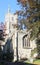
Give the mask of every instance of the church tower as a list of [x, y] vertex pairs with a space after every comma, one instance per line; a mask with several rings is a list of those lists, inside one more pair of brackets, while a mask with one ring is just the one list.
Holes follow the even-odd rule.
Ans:
[[8, 12], [5, 16], [5, 20], [6, 30], [6, 34], [12, 34], [14, 30], [15, 31], [16, 30], [18, 21], [17, 22], [18, 18], [18, 15], [17, 14], [13, 14], [10, 12], [10, 8], [8, 8]]
[[[8, 8], [8, 11], [6, 15], [5, 16], [5, 23], [6, 29], [5, 33], [7, 34], [8, 38], [12, 38], [12, 44], [14, 52], [14, 60], [18, 59], [17, 58], [16, 49], [17, 45], [16, 47], [17, 41], [16, 43], [17, 39], [17, 31], [18, 19], [18, 15], [17, 14], [13, 14], [10, 12], [10, 8]], [[10, 49], [13, 49], [11, 47], [11, 43], [10, 45]], [[16, 58], [15, 56], [16, 54]], [[14, 50], [14, 48], [15, 48], [15, 49]]]

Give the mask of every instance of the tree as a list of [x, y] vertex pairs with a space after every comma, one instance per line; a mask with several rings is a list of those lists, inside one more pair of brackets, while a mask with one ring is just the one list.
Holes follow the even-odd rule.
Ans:
[[0, 40], [3, 41], [4, 41], [4, 35], [3, 30], [0, 30]]
[[29, 29], [27, 30], [32, 29], [32, 32], [31, 37], [34, 38], [37, 36], [40, 26], [40, 5], [39, 0], [17, 0], [17, 1], [20, 5], [21, 6], [21, 10], [17, 12], [19, 16], [19, 21], [21, 21], [21, 24], [25, 24], [25, 26]]
[[26, 26], [28, 30], [32, 29], [31, 34], [31, 38], [29, 39], [33, 40], [33, 39], [37, 38], [37, 45], [38, 55], [40, 55], [40, 0], [17, 0], [18, 4], [21, 6], [21, 10], [17, 12], [19, 16], [19, 21], [22, 21], [20, 22]]

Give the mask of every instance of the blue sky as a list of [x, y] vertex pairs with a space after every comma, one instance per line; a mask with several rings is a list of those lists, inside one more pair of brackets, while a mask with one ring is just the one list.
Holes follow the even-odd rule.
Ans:
[[7, 14], [8, 8], [9, 5], [12, 13], [17, 12], [15, 11], [20, 9], [19, 5], [17, 5], [17, 0], [0, 0], [0, 22], [4, 22], [4, 19], [6, 12]]

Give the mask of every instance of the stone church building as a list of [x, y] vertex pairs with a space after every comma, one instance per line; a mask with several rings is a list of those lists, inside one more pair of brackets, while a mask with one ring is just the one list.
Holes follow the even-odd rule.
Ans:
[[6, 15], [5, 16], [5, 22], [6, 30], [5, 31], [6, 35], [5, 39], [5, 43], [7, 42], [7, 39], [12, 39], [11, 43], [7, 44], [9, 43], [5, 44], [5, 50], [4, 52], [6, 53], [7, 51], [7, 46], [11, 47], [10, 48], [10, 52], [14, 52], [14, 61], [16, 61], [18, 57], [19, 60], [22, 59], [28, 58], [28, 60], [31, 56], [31, 49], [32, 51], [35, 47], [36, 48], [35, 40], [31, 41], [30, 38], [31, 30], [27, 31], [27, 29], [25, 30], [19, 30], [17, 29], [18, 19], [18, 15], [17, 14], [13, 14], [9, 11], [11, 10], [9, 8], [8, 11]]

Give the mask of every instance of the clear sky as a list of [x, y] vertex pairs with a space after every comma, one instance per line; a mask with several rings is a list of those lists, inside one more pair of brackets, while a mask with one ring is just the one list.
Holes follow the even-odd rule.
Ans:
[[17, 12], [15, 11], [20, 9], [19, 5], [17, 5], [17, 0], [0, 0], [0, 22], [4, 22], [4, 18], [6, 13], [7, 13], [9, 5], [12, 13]]

